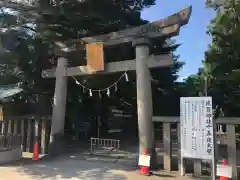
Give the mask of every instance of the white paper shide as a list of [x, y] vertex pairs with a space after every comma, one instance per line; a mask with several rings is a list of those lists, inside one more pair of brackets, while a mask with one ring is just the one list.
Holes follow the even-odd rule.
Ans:
[[191, 158], [204, 159], [208, 160], [213, 159], [213, 153], [214, 149], [213, 144], [213, 128], [212, 105], [212, 97], [182, 97], [180, 100], [180, 108], [181, 138], [181, 156], [185, 158]]

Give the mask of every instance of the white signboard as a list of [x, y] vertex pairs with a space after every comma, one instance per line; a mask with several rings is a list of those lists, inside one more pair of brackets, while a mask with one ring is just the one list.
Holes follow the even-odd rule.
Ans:
[[224, 165], [219, 165], [218, 163], [217, 168], [217, 176], [221, 176], [225, 177], [232, 178], [232, 166], [226, 165], [222, 166]]
[[213, 145], [213, 123], [212, 118], [213, 120], [212, 113], [212, 97], [181, 97], [180, 102], [180, 112], [181, 134], [181, 156], [187, 158], [193, 158], [211, 160], [213, 159], [214, 146]]
[[145, 166], [150, 167], [150, 156], [146, 155], [140, 155], [139, 158], [139, 163], [137, 163], [141, 166]]

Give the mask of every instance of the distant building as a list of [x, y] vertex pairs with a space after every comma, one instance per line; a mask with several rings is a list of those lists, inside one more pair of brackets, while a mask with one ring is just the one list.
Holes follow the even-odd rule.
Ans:
[[[12, 97], [13, 97], [23, 91], [24, 90], [20, 88], [16, 85], [3, 85], [5, 86], [0, 86], [0, 126], [1, 128], [3, 123], [4, 117], [4, 104], [5, 104], [12, 101]], [[1, 129], [2, 131], [2, 128]]]
[[0, 103], [2, 104], [4, 103], [12, 100], [12, 96], [13, 97], [17, 94], [23, 91], [24, 90], [20, 88], [16, 85], [3, 85], [5, 86], [0, 86]]

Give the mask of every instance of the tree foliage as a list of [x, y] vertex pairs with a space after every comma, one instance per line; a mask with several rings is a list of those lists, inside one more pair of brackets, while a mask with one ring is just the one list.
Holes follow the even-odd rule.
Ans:
[[[1, 14], [2, 28], [1, 42], [5, 51], [1, 55], [0, 69], [2, 73], [0, 75], [1, 84], [9, 84], [20, 83], [25, 91], [25, 95], [22, 99], [30, 104], [31, 107], [41, 99], [45, 99], [48, 103], [52, 102], [54, 90], [54, 80], [41, 79], [41, 70], [55, 66], [58, 55], [53, 52], [52, 45], [53, 42], [78, 38], [102, 34], [148, 23], [139, 16], [142, 9], [154, 5], [155, 0], [121, 0], [117, 1], [101, 0], [84, 0], [86, 1], [70, 0], [66, 1], [60, 0], [52, 1], [38, 0], [30, 9], [28, 6], [14, 4], [14, 7], [6, 2], [5, 6], [0, 13]], [[110, 98], [103, 94], [100, 101], [98, 93], [93, 94], [90, 98], [88, 93], [83, 93], [82, 88], [76, 85], [72, 78], [69, 78], [68, 89], [68, 107], [69, 111], [75, 108], [79, 111], [85, 111], [84, 106], [95, 110], [97, 105], [101, 100], [101, 106], [121, 108], [136, 115], [136, 90], [135, 73], [129, 73], [130, 82], [121, 81], [117, 92], [112, 92]], [[174, 56], [174, 66], [170, 68], [153, 69], [151, 73], [153, 79], [152, 84], [154, 100], [154, 110], [155, 114], [165, 114], [169, 115], [173, 112], [168, 110], [166, 103], [170, 106], [176, 102], [173, 95], [175, 92], [174, 83], [178, 76], [178, 71], [184, 65], [178, 61], [178, 56]], [[116, 81], [121, 74], [117, 73], [110, 76], [84, 77], [77, 79], [90, 88], [99, 88], [106, 87]], [[128, 46], [122, 46], [117, 48], [108, 50], [108, 56], [111, 61], [118, 61], [127, 57], [134, 57], [134, 51], [129, 50]], [[167, 43], [167, 39], [161, 39], [153, 42], [154, 46], [151, 51], [160, 54], [171, 52], [173, 53], [178, 46], [174, 43], [170, 44], [170, 48], [162, 48]], [[85, 64], [84, 53], [75, 61], [69, 59], [70, 65]], [[175, 105], [175, 113], [178, 113], [178, 106]], [[6, 10], [7, 7], [12, 9]]]
[[240, 40], [239, 36], [240, 32], [240, 2], [237, 0], [227, 0], [223, 1], [207, 0], [206, 3], [207, 7], [212, 9], [216, 12], [216, 16], [211, 22], [208, 29], [207, 33], [212, 37], [212, 41], [208, 49], [205, 54], [205, 58], [201, 72], [196, 75], [190, 76], [185, 82], [184, 88], [188, 87], [188, 94], [196, 94], [196, 91], [202, 92], [207, 91], [209, 96], [213, 96], [214, 106], [218, 106], [222, 110], [222, 114], [226, 116], [238, 116], [240, 115], [238, 110], [240, 101], [239, 91], [240, 83], [240, 53], [239, 49], [240, 45]]
[[209, 6], [214, 8], [216, 11], [216, 17], [212, 21], [209, 27], [208, 33], [212, 36], [212, 42], [210, 46], [208, 51], [206, 52], [205, 63], [209, 65], [209, 71], [208, 69], [209, 79], [209, 91], [211, 91], [215, 101], [219, 106], [221, 106], [226, 116], [235, 116], [240, 114], [236, 111], [239, 107], [240, 99], [239, 93], [240, 77], [240, 50], [239, 52], [240, 42], [239, 34], [240, 32], [240, 5], [239, 1], [231, 0], [223, 1], [209, 3]]

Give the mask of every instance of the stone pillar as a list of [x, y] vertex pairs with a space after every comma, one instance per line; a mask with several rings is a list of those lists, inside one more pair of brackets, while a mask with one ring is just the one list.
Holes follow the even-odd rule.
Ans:
[[147, 64], [147, 62], [149, 58], [149, 40], [146, 38], [139, 38], [134, 41], [133, 44], [135, 46], [136, 54], [136, 69], [137, 91], [137, 98], [138, 120], [139, 142], [139, 153], [142, 154], [144, 150], [148, 150], [149, 154], [150, 153], [152, 152], [153, 144], [153, 137], [154, 133], [153, 129], [152, 116], [153, 111], [152, 106], [152, 97], [151, 84], [150, 73]]
[[4, 147], [8, 146], [7, 145], [7, 141], [8, 129], [9, 119], [7, 118], [5, 118], [3, 122], [4, 124], [3, 123], [3, 128], [4, 142]]
[[64, 131], [65, 117], [66, 108], [67, 92], [67, 78], [66, 73], [67, 63], [67, 59], [62, 57], [58, 58], [56, 73], [56, 81], [55, 88], [54, 101], [52, 117], [51, 130], [50, 140], [49, 149], [49, 153], [50, 155], [54, 155], [59, 154], [64, 147], [63, 142]]

